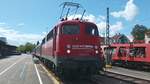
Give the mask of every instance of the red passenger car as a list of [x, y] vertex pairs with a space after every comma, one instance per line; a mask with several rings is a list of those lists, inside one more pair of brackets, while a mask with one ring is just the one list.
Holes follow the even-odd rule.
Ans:
[[129, 65], [133, 67], [133, 66], [137, 66], [138, 64], [138, 67], [144, 65], [150, 65], [150, 44], [146, 44], [142, 43], [144, 44], [113, 44], [111, 45], [112, 49], [112, 59], [113, 63], [120, 63], [124, 65], [127, 64], [129, 67]]
[[70, 73], [67, 71], [72, 71], [84, 73], [89, 74], [93, 74], [97, 72], [103, 68], [104, 64], [103, 59], [100, 42], [101, 40], [99, 36], [98, 30], [97, 26], [93, 23], [85, 21], [79, 20], [65, 20], [63, 21], [62, 21], [51, 30], [48, 34], [42, 41], [41, 45], [35, 50], [37, 54], [35, 55], [39, 58], [54, 69], [56, 71], [62, 73]]

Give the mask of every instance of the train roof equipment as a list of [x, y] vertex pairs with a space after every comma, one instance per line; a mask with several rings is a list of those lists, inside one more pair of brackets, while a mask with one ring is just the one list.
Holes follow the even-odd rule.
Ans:
[[[74, 19], [76, 15], [80, 8], [82, 11], [82, 17], [81, 15], [80, 20], [82, 20], [84, 15], [86, 11], [81, 4], [72, 2], [62, 2], [64, 3], [60, 4], [60, 7], [62, 7], [62, 9], [60, 17], [61, 21], [67, 20], [68, 19], [68, 15], [71, 13], [73, 13], [73, 18], [71, 19]], [[66, 13], [65, 15], [63, 14]], [[67, 10], [67, 11], [66, 12], [66, 10]], [[78, 19], [79, 19], [79, 18], [78, 17]]]

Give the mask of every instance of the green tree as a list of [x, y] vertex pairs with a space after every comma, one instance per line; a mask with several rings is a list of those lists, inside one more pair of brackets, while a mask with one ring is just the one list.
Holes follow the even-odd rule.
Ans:
[[32, 50], [36, 45], [28, 42], [24, 45], [20, 45], [17, 49], [17, 51], [25, 53], [27, 52], [31, 52]]
[[148, 30], [147, 27], [146, 27], [142, 25], [136, 24], [132, 30], [132, 32], [131, 33], [134, 38], [134, 40], [144, 40], [145, 38], [145, 34], [147, 31]]
[[34, 44], [27, 42], [25, 45], [25, 51], [27, 52], [31, 52], [32, 50], [35, 46]]
[[24, 45], [20, 45], [17, 49], [17, 51], [21, 52], [25, 52], [25, 46]]

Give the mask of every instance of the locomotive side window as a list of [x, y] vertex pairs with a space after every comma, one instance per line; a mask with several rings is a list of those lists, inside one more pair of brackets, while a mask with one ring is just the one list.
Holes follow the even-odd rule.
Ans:
[[90, 24], [86, 25], [86, 29], [85, 30], [86, 34], [94, 36], [99, 36], [97, 27], [94, 25], [88, 25]]
[[53, 38], [53, 30], [52, 30], [48, 33], [47, 38], [48, 41], [50, 39]]
[[46, 43], [45, 42], [45, 37], [42, 41], [42, 44]]
[[47, 41], [50, 39], [55, 38], [55, 37], [57, 33], [56, 31], [56, 27], [48, 33], [47, 37]]
[[62, 34], [68, 35], [79, 34], [80, 30], [80, 29], [79, 25], [78, 25], [67, 24], [63, 26], [62, 30]]

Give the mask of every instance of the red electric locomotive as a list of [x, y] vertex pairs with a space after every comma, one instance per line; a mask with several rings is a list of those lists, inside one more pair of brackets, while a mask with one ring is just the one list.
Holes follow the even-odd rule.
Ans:
[[[94, 74], [98, 72], [103, 69], [104, 63], [104, 61], [101, 49], [101, 44], [100, 46], [101, 39], [100, 39], [98, 30], [97, 26], [93, 23], [86, 21], [82, 20], [83, 16], [85, 12], [85, 8], [81, 18], [82, 19], [67, 20], [67, 17], [71, 8], [72, 7], [77, 9], [76, 10], [74, 16], [79, 8], [83, 8], [80, 4], [76, 3], [68, 2], [64, 2], [64, 3], [60, 5], [63, 5], [63, 9], [64, 11], [65, 7], [69, 7], [66, 15], [66, 19], [64, 19], [53, 28], [52, 29], [42, 41], [42, 43], [35, 48], [34, 53], [36, 57], [37, 57], [47, 65], [51, 67], [54, 71], [60, 74], [64, 73], [67, 74], [70, 72], [68, 71], [80, 73], [79, 72], [86, 74]], [[61, 17], [59, 18], [62, 18], [63, 12], [62, 10]]]
[[42, 41], [41, 45], [39, 45], [35, 51], [36, 51], [36, 56], [45, 63], [52, 67], [56, 72], [64, 73], [68, 73], [68, 71], [72, 71], [79, 72], [87, 74], [93, 74], [97, 72], [103, 68], [104, 64], [101, 48], [100, 41], [101, 41], [99, 35], [97, 26], [93, 23], [85, 21], [79, 20], [65, 20], [63, 21], [62, 21], [51, 30], [48, 34]]

